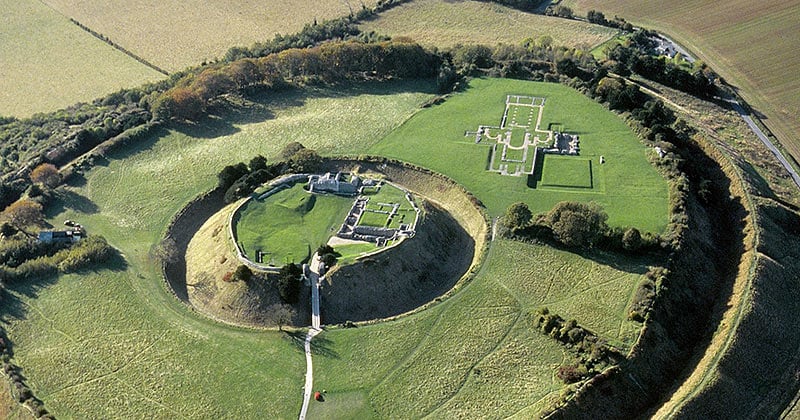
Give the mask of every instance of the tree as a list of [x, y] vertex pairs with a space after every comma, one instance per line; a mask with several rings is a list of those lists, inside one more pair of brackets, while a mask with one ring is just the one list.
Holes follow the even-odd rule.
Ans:
[[251, 159], [248, 165], [250, 172], [254, 172], [267, 169], [267, 159], [261, 155], [257, 155]]
[[279, 326], [279, 331], [282, 331], [282, 327], [291, 323], [294, 312], [293, 308], [291, 306], [284, 304], [274, 304], [267, 308], [267, 312], [270, 320]]
[[315, 150], [304, 148], [294, 154], [290, 160], [290, 165], [293, 171], [297, 173], [312, 172], [316, 171], [316, 170], [322, 162], [322, 160]]
[[513, 231], [525, 228], [530, 222], [532, 218], [532, 214], [527, 204], [521, 202], [517, 202], [508, 207], [503, 220], [504, 225]]
[[571, 247], [591, 246], [597, 238], [601, 234], [607, 229], [606, 221], [608, 217], [601, 207], [595, 203], [565, 202], [560, 202], [547, 214], [547, 220], [553, 230], [556, 239], [564, 245]]
[[26, 226], [37, 225], [41, 223], [43, 219], [42, 209], [42, 205], [31, 200], [24, 199], [13, 203], [3, 211], [2, 215], [4, 219], [20, 230]]
[[587, 21], [591, 23], [602, 25], [607, 25], [608, 23], [603, 13], [595, 10], [589, 10], [587, 14]]
[[35, 168], [30, 174], [31, 181], [35, 183], [40, 183], [50, 188], [55, 188], [61, 181], [61, 176], [55, 165], [48, 163], [43, 163]]
[[622, 245], [625, 250], [632, 251], [636, 251], [640, 249], [642, 245], [642, 238], [640, 233], [638, 229], [634, 228], [628, 228], [625, 232], [622, 238]]
[[248, 282], [252, 278], [253, 274], [251, 269], [245, 265], [239, 265], [234, 272], [233, 277], [233, 281], [239, 281]]
[[561, 5], [557, 5], [553, 13], [556, 16], [569, 19], [573, 18], [573, 13], [572, 9], [566, 6]]
[[17, 233], [17, 229], [11, 224], [8, 222], [2, 222], [4, 223], [0, 223], [0, 237], [10, 238], [12, 236]]
[[301, 143], [297, 142], [290, 142], [283, 148], [281, 152], [281, 156], [284, 160], [288, 160], [292, 158], [296, 153], [305, 148]]
[[234, 184], [237, 180], [248, 174], [248, 168], [244, 163], [240, 163], [235, 165], [228, 165], [223, 168], [218, 175], [218, 184], [220, 187], [227, 188]]
[[283, 266], [280, 270], [277, 284], [279, 294], [282, 300], [287, 303], [295, 303], [299, 300], [299, 296], [301, 288], [300, 277], [302, 275], [302, 271], [301, 267], [294, 263], [290, 263]]

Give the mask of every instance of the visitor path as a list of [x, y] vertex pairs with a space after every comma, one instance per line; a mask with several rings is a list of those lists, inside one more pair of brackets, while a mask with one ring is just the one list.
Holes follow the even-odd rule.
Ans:
[[305, 339], [304, 348], [307, 366], [304, 390], [303, 403], [299, 417], [300, 420], [305, 419], [312, 393], [313, 385], [313, 370], [311, 350], [311, 342], [314, 336], [321, 332], [320, 313], [319, 286], [321, 279], [319, 273], [320, 261], [316, 253], [312, 256], [307, 275], [311, 284], [312, 316], [312, 324]]

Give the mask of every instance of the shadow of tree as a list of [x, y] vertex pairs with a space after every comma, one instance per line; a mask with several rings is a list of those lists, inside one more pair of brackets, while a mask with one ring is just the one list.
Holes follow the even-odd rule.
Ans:
[[99, 212], [99, 208], [92, 200], [71, 190], [61, 189], [56, 191], [52, 201], [46, 208], [46, 217], [51, 218], [61, 213], [67, 209], [71, 209], [84, 214], [95, 214]]
[[[332, 342], [325, 337], [324, 333], [314, 337], [311, 342], [311, 351], [312, 355], [319, 355], [328, 358], [339, 359], [339, 355], [336, 351], [332, 349]], [[305, 346], [306, 330], [296, 330], [294, 331], [284, 331], [286, 338], [290, 340], [293, 345], [301, 352], [305, 352]]]

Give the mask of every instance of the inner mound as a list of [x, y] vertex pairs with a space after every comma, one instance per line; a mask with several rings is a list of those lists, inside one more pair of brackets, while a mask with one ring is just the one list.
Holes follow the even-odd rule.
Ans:
[[[477, 263], [484, 248], [487, 224], [478, 203], [458, 185], [443, 176], [396, 162], [361, 162], [346, 160], [326, 161], [324, 171], [345, 171], [393, 182], [411, 192], [420, 208], [420, 218], [413, 235], [378, 253], [363, 257], [346, 259], [329, 270], [320, 286], [322, 324], [335, 324], [383, 319], [412, 311], [446, 294], [458, 284]], [[289, 325], [300, 326], [310, 325], [310, 286], [304, 283], [297, 304], [288, 304], [282, 301], [278, 293], [276, 267], [266, 267], [268, 261], [263, 261], [265, 270], [253, 270], [256, 275], [249, 281], [230, 281], [229, 274], [242, 264], [230, 228], [234, 212], [240, 203], [224, 206], [216, 194], [206, 194], [206, 199], [218, 202], [217, 210], [206, 219], [193, 235], [186, 235], [185, 254], [185, 300], [197, 310], [213, 318], [233, 324], [268, 327]], [[169, 279], [169, 273], [183, 271], [166, 269], [168, 280], [175, 290], [175, 279]], [[171, 230], [181, 229], [179, 216]]]

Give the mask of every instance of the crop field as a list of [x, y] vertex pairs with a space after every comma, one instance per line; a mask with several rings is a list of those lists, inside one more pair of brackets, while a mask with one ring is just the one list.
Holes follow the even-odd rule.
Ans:
[[[463, 185], [483, 202], [492, 216], [501, 215], [510, 204], [517, 201], [525, 201], [534, 213], [546, 212], [558, 202], [570, 200], [599, 202], [605, 209], [611, 226], [634, 226], [645, 231], [662, 232], [667, 222], [667, 184], [646, 159], [648, 151], [620, 118], [588, 98], [563, 85], [498, 79], [478, 79], [472, 81], [465, 93], [453, 96], [441, 105], [423, 110], [373, 147], [369, 152], [405, 160], [444, 173]], [[528, 187], [525, 177], [505, 176], [486, 171], [487, 146], [475, 143], [473, 137], [465, 137], [465, 131], [473, 131], [480, 125], [500, 125], [507, 93], [547, 97], [541, 127], [560, 125], [566, 133], [579, 134], [581, 150], [579, 161], [592, 160], [591, 188]], [[563, 184], [555, 179], [558, 174], [547, 174], [549, 182]], [[605, 157], [605, 164], [599, 164], [600, 155]]]
[[422, 44], [446, 47], [458, 44], [487, 44], [492, 45], [500, 43], [517, 45], [527, 38], [536, 40], [545, 35], [552, 37], [554, 44], [569, 46], [595, 46], [614, 36], [617, 32], [612, 29], [580, 22], [527, 13], [499, 5], [469, 0], [459, 1], [417, 0], [401, 5], [381, 14], [377, 19], [365, 22], [361, 26], [362, 30], [388, 34], [393, 37], [402, 36], [409, 37]]
[[800, 31], [800, 0], [770, 0], [763, 2], [752, 2], [737, 0], [722, 3], [704, 0], [670, 0], [658, 3], [621, 0], [604, 1], [594, 0], [570, 0], [564, 3], [571, 6], [579, 13], [584, 14], [590, 9], [602, 10], [607, 17], [616, 14], [636, 23], [663, 31], [698, 55], [730, 83], [739, 88], [742, 95], [755, 109], [766, 116], [764, 122], [796, 159], [800, 159], [800, 98], [800, 55], [796, 53], [797, 35]]
[[3, 23], [0, 27], [0, 62], [2, 66], [0, 73], [0, 115], [26, 117], [38, 112], [46, 112], [66, 107], [80, 101], [87, 102], [122, 88], [133, 87], [162, 79], [164, 75], [136, 61], [77, 27], [66, 18], [38, 1], [18, 1], [0, 0], [4, 16]]
[[139, 0], [113, 3], [101, 0], [80, 1], [76, 0], [44, 0], [43, 2], [65, 16], [72, 18], [155, 65], [168, 71], [172, 72], [222, 57], [231, 46], [250, 46], [254, 43], [272, 40], [276, 34], [291, 34], [300, 31], [306, 24], [344, 16], [360, 10], [362, 3], [369, 7], [374, 6], [375, 0], [356, 1], [350, 0], [310, 0], [290, 1], [286, 0], [265, 2], [256, 0], [207, 2], [200, 0], [181, 1], [177, 0], [154, 2]]
[[304, 183], [297, 183], [292, 187], [278, 192], [262, 200], [253, 199], [240, 209], [239, 220], [234, 224], [237, 238], [246, 256], [255, 261], [258, 249], [263, 253], [263, 263], [280, 266], [290, 262], [300, 263], [308, 259], [317, 247], [324, 244], [338, 230], [352, 206], [354, 199], [330, 194], [310, 194], [304, 188]]
[[465, 418], [506, 417], [525, 411], [531, 418], [560, 393], [562, 385], [554, 375], [555, 369], [573, 357], [559, 344], [535, 330], [529, 313], [542, 305], [567, 318], [572, 318], [624, 350], [633, 345], [640, 325], [627, 320], [627, 306], [648, 261], [614, 260], [620, 269], [610, 267], [602, 254], [589, 259], [543, 246], [501, 240], [494, 243], [485, 270], [459, 294], [428, 310], [399, 320], [361, 328], [332, 330], [321, 334], [326, 349], [315, 360], [315, 386], [327, 390], [325, 404], [312, 404], [309, 415], [318, 418], [376, 418], [461, 417]]

